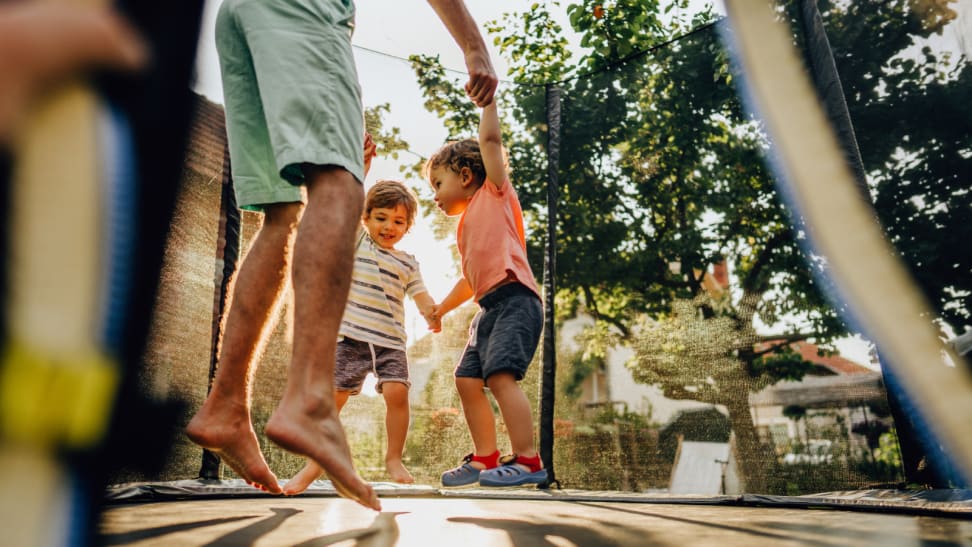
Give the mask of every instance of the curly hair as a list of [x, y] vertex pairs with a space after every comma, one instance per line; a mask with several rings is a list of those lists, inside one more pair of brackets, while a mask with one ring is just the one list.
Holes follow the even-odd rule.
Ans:
[[[469, 168], [473, 176], [474, 182], [477, 186], [483, 184], [486, 179], [485, 168], [478, 140], [473, 138], [469, 138], [461, 140], [448, 142], [433, 154], [427, 161], [422, 171], [426, 179], [430, 178], [432, 168], [444, 166], [457, 173], [461, 172], [462, 168]], [[505, 147], [503, 151], [504, 168], [508, 168]]]
[[411, 227], [414, 221], [418, 205], [414, 192], [399, 181], [391, 180], [378, 180], [369, 190], [366, 196], [364, 215], [368, 217], [373, 209], [382, 208], [393, 209], [402, 204], [406, 210], [408, 227]]

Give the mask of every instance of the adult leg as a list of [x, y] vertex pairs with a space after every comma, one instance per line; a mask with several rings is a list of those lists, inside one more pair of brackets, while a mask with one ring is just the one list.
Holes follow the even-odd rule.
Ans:
[[410, 418], [410, 410], [408, 396], [408, 388], [405, 384], [396, 382], [384, 382], [382, 386], [382, 393], [386, 406], [386, 415], [385, 420], [387, 440], [387, 450], [385, 460], [386, 470], [393, 482], [408, 484], [414, 483], [414, 479], [403, 464], [403, 456]]
[[334, 372], [337, 334], [349, 291], [352, 271], [355, 233], [360, 221], [364, 197], [362, 186], [347, 170], [330, 166], [304, 165], [304, 172], [308, 194], [308, 201], [296, 240], [293, 274], [295, 297], [295, 327], [292, 359], [284, 396], [265, 427], [268, 437], [283, 448], [311, 459], [323, 468], [340, 494], [379, 511], [380, 505], [372, 487], [361, 479], [353, 467], [351, 455], [335, 403]]
[[295, 238], [302, 206], [298, 203], [272, 205], [267, 208], [263, 224], [253, 241], [234, 281], [218, 368], [212, 389], [203, 405], [189, 423], [186, 432], [192, 441], [216, 454], [246, 481], [273, 493], [280, 493], [281, 489], [263, 457], [251, 422], [250, 407], [253, 376], [261, 353], [273, 328], [289, 278]]
[[[455, 381], [460, 398], [464, 415], [473, 441], [475, 456], [489, 456], [497, 452], [497, 445], [495, 427], [495, 418], [490, 402], [484, 390], [485, 384], [481, 379], [468, 377], [457, 377]], [[485, 465], [477, 461], [473, 461], [469, 463], [478, 469], [486, 469]]]
[[[304, 467], [282, 487], [284, 495], [296, 495], [306, 490], [310, 485], [314, 481], [321, 477], [324, 473], [324, 469], [322, 468], [312, 460], [308, 459]], [[350, 391], [335, 391], [335, 402], [338, 413], [339, 413], [348, 400]]]
[[[499, 372], [492, 375], [487, 379], [487, 383], [496, 400], [502, 414], [510, 439], [513, 453], [528, 458], [534, 457], [537, 453], [534, 441], [534, 427], [531, 408], [527, 398], [512, 374], [507, 372]], [[520, 466], [527, 470], [526, 466]]]

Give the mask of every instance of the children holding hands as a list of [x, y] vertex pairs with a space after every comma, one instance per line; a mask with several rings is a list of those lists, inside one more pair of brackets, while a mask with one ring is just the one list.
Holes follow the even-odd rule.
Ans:
[[[442, 317], [471, 298], [481, 307], [471, 324], [467, 343], [455, 371], [455, 382], [474, 447], [462, 464], [441, 474], [443, 486], [513, 486], [545, 483], [548, 476], [534, 444], [534, 424], [530, 403], [518, 384], [524, 377], [538, 345], [542, 331], [543, 315], [539, 290], [527, 258], [521, 205], [510, 181], [495, 101], [483, 107], [478, 138], [448, 143], [431, 156], [424, 168], [438, 206], [447, 216], [460, 216], [456, 235], [463, 277], [437, 306], [424, 288], [415, 258], [394, 248], [411, 226], [418, 206], [414, 195], [399, 181], [379, 181], [369, 190], [356, 250], [351, 292], [341, 326], [335, 378], [337, 409], [341, 409], [351, 395], [357, 394], [367, 373], [374, 372], [386, 404], [387, 451], [385, 468], [393, 482], [410, 483], [414, 480], [401, 461], [409, 422], [408, 390], [409, 386], [402, 304], [405, 294], [412, 298], [434, 333], [440, 331]], [[508, 431], [512, 454], [501, 458], [497, 443], [495, 417], [485, 388], [493, 394]], [[312, 460], [283, 488], [286, 494], [300, 493], [323, 472]], [[365, 144], [366, 172], [376, 148], [368, 135]]]

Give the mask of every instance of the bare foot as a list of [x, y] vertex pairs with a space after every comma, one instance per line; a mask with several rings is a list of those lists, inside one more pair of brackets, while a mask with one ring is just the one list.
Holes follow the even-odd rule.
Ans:
[[404, 484], [412, 484], [415, 482], [412, 476], [403, 464], [401, 460], [386, 460], [386, 470], [389, 476], [394, 482]]
[[308, 461], [306, 465], [292, 478], [283, 486], [283, 492], [287, 495], [296, 495], [306, 490], [312, 482], [322, 476], [323, 472], [322, 468], [312, 461]]
[[274, 442], [286, 450], [311, 459], [324, 470], [339, 494], [377, 511], [382, 509], [376, 494], [370, 484], [362, 480], [354, 468], [349, 448], [336, 409], [320, 408], [314, 416], [299, 411], [296, 404], [286, 401], [282, 401], [269, 420], [266, 427], [266, 434]]
[[186, 434], [196, 444], [216, 454], [242, 478], [248, 483], [260, 489], [273, 494], [282, 493], [276, 477], [269, 468], [260, 449], [259, 443], [250, 421], [248, 412], [237, 410], [211, 410], [208, 400], [187, 425]]

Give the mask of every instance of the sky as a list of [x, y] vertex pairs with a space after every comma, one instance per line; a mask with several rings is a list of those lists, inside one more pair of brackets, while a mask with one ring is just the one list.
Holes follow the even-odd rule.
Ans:
[[[399, 127], [403, 138], [416, 153], [426, 157], [443, 143], [447, 135], [440, 120], [424, 109], [422, 96], [411, 69], [404, 59], [413, 54], [439, 55], [444, 67], [464, 72], [464, 63], [460, 50], [425, 0], [359, 0], [353, 43], [365, 108], [389, 102], [391, 110], [384, 120], [385, 127]], [[438, 302], [449, 292], [459, 275], [451, 256], [452, 241], [438, 241], [432, 236], [428, 221], [420, 216], [412, 230], [396, 247], [416, 256], [431, 296]], [[198, 51], [194, 90], [222, 105], [222, 92], [213, 32], [215, 15], [222, 0], [207, 0]], [[480, 24], [500, 19], [504, 13], [528, 9], [533, 0], [467, 0], [466, 4], [473, 18]], [[396, 161], [379, 158], [374, 163], [365, 188], [380, 178], [402, 179]], [[424, 323], [410, 300], [406, 310], [406, 326], [411, 342], [426, 332]], [[970, 27], [969, 0], [958, 2], [962, 19], [943, 38], [965, 43], [960, 31]], [[868, 364], [867, 347], [860, 341], [849, 340], [841, 343], [840, 350], [850, 358], [863, 364]], [[501, 80], [507, 79], [507, 66], [484, 29], [484, 36], [491, 51], [494, 66]], [[725, 13], [720, 2], [716, 2], [716, 12]], [[412, 163], [416, 157], [404, 157], [405, 162]], [[568, 39], [576, 46], [576, 38], [568, 34]], [[569, 30], [569, 25], [561, 19], [562, 26]], [[413, 187], [419, 193], [425, 188]], [[414, 180], [408, 183], [425, 184]]]

